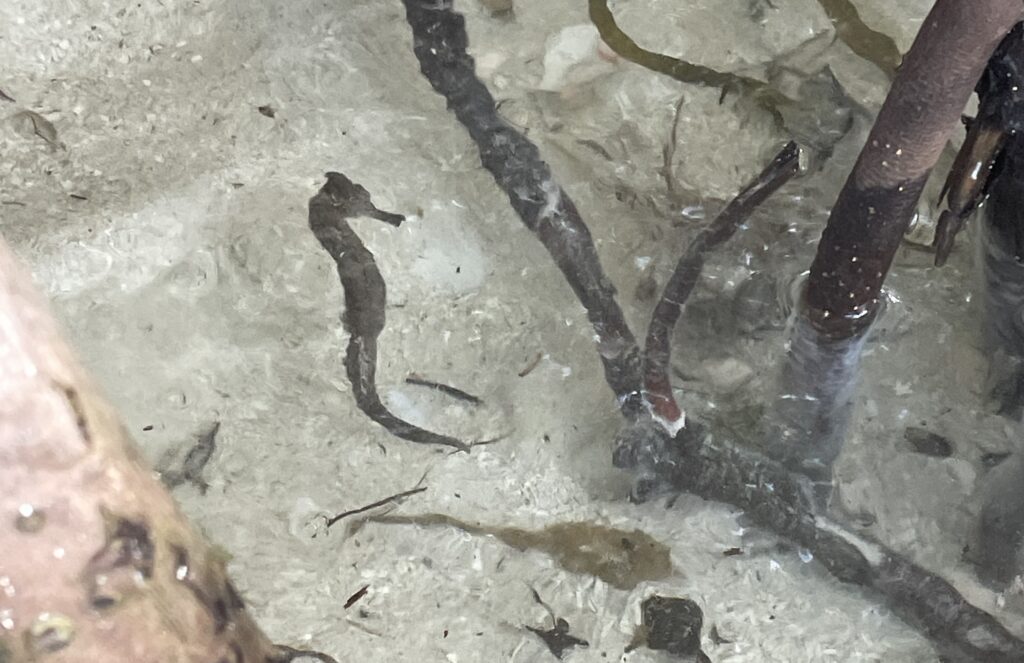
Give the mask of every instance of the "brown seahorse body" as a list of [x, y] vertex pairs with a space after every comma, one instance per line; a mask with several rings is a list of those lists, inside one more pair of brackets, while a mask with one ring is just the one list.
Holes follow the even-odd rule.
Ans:
[[346, 220], [358, 216], [369, 216], [398, 228], [405, 217], [379, 210], [374, 206], [366, 189], [340, 173], [329, 171], [325, 185], [309, 202], [309, 224], [314, 234], [335, 262], [344, 293], [345, 305], [342, 321], [349, 338], [344, 364], [359, 408], [373, 420], [383, 426], [393, 435], [412, 442], [448, 446], [465, 451], [469, 446], [458, 439], [428, 431], [405, 421], [390, 412], [380, 400], [375, 383], [377, 355], [377, 338], [385, 327], [386, 285], [372, 255]]

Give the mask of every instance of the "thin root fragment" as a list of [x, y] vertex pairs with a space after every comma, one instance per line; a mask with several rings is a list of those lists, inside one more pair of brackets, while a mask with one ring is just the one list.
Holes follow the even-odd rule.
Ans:
[[301, 658], [312, 658], [325, 663], [338, 663], [337, 659], [318, 651], [300, 649], [282, 645], [276, 645], [276, 652], [268, 661], [268, 663], [290, 663], [295, 660]]
[[340, 513], [329, 519], [326, 524], [328, 528], [332, 526], [340, 520], [346, 517], [366, 512], [376, 508], [395, 503], [409, 496], [423, 492], [427, 490], [427, 486], [421, 486], [393, 495], [392, 495], [359, 508]]

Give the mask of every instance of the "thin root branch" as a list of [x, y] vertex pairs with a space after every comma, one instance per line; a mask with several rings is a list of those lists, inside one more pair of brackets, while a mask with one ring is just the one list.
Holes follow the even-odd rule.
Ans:
[[669, 371], [672, 331], [702, 271], [706, 256], [729, 239], [746, 221], [754, 209], [798, 172], [799, 149], [795, 142], [789, 142], [757, 177], [745, 186], [708, 227], [699, 233], [678, 262], [654, 310], [646, 338], [643, 368], [645, 401], [653, 416], [673, 435], [684, 423], [684, 417], [672, 393]]
[[682, 195], [680, 191], [674, 174], [673, 165], [678, 139], [678, 129], [682, 108], [686, 98], [681, 96], [675, 106], [672, 125], [668, 142], [663, 147], [663, 163], [662, 174], [665, 180], [670, 201], [675, 205], [681, 205]]

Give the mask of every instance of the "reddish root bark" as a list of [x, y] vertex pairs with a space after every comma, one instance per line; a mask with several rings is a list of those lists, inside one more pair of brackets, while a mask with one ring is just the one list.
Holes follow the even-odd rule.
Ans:
[[258, 630], [225, 572], [225, 556], [209, 545], [187, 522], [173, 500], [146, 465], [115, 414], [75, 360], [27, 274], [0, 241], [0, 549], [0, 660], [68, 663], [84, 661], [167, 662], [264, 661], [278, 659], [281, 652]]

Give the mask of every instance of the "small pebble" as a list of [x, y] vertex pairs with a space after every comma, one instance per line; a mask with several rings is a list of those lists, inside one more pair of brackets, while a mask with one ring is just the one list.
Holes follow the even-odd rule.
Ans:
[[650, 649], [663, 651], [680, 656], [693, 656], [701, 653], [701, 632], [703, 624], [703, 614], [701, 609], [694, 601], [684, 598], [666, 597], [655, 595], [645, 599], [641, 606], [642, 624], [647, 630], [647, 645]]

